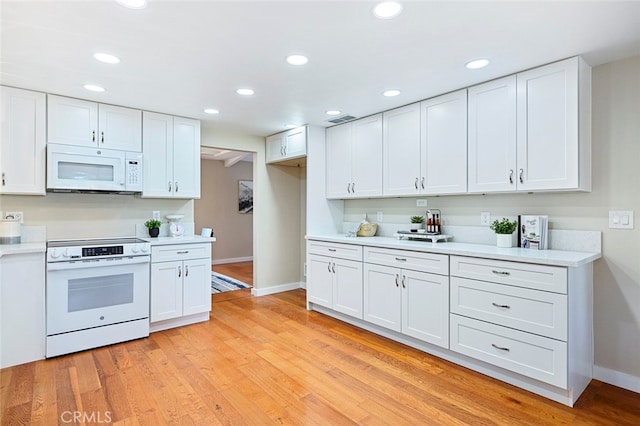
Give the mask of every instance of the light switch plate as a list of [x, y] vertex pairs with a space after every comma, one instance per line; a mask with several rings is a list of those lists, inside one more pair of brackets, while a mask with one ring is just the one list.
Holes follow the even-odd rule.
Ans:
[[609, 229], [634, 229], [634, 211], [609, 211]]
[[383, 212], [377, 212], [377, 216], [376, 218], [377, 222], [383, 222]]

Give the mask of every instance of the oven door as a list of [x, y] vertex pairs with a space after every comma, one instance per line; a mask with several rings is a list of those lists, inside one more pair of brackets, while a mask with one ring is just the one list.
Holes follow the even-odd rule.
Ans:
[[145, 318], [149, 317], [149, 256], [128, 257], [52, 263], [47, 264], [46, 302], [47, 336]]

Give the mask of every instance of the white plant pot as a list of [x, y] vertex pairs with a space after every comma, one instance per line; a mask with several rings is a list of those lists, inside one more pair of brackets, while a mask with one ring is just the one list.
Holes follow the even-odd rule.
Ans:
[[496, 234], [497, 240], [497, 247], [508, 247], [506, 248], [512, 247], [512, 234]]
[[415, 231], [413, 230], [423, 229], [424, 224], [422, 223], [410, 223], [410, 230]]

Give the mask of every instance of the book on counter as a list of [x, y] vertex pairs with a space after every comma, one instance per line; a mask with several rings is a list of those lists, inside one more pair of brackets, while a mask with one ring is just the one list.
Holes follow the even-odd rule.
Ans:
[[547, 249], [548, 233], [548, 215], [518, 215], [518, 247], [542, 250]]

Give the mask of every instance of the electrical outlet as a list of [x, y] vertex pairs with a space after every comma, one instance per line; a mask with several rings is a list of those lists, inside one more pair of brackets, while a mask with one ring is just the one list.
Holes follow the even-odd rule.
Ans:
[[152, 216], [153, 220], [154, 219], [160, 220], [160, 211], [153, 211]]
[[383, 212], [377, 212], [377, 222], [383, 222]]
[[419, 207], [427, 207], [427, 199], [417, 199], [416, 202], [416, 206]]
[[484, 225], [489, 226], [491, 223], [491, 217], [490, 212], [481, 212], [480, 215], [480, 221], [481, 225]]
[[5, 219], [18, 219], [22, 225], [24, 219], [23, 212], [11, 212], [7, 211], [5, 217]]

